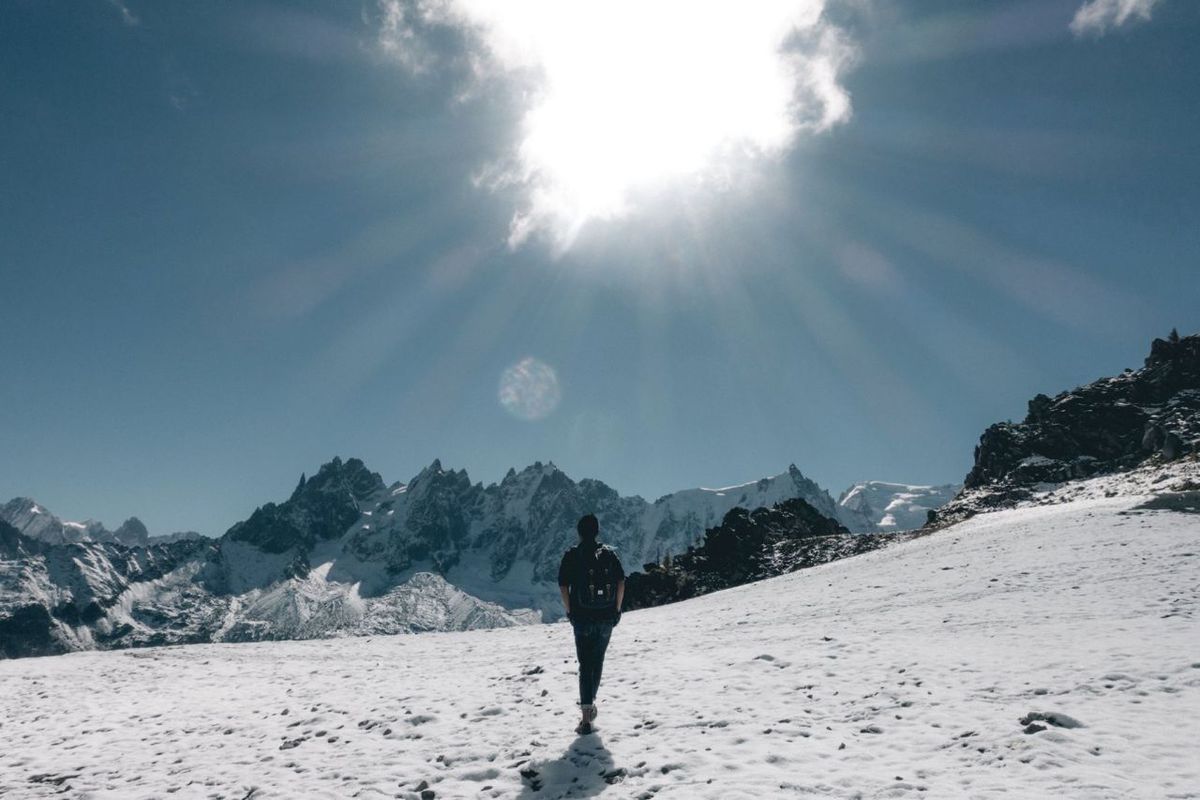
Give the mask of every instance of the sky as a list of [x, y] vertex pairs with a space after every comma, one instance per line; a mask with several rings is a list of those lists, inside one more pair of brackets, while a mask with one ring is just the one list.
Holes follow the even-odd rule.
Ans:
[[959, 482], [986, 425], [1025, 416], [1026, 400], [1141, 365], [1153, 336], [1200, 331], [1200, 6], [1183, 0], [1001, 0], [985, 3], [879, 0], [763, 0], [762, 4], [444, 0], [202, 3], [136, 0], [13, 0], [0, 11], [0, 499], [30, 495], [62, 517], [118, 523], [135, 514], [156, 534], [189, 529], [216, 536], [335, 455], [360, 457], [388, 481], [406, 481], [436, 458], [486, 484], [537, 460], [651, 499], [678, 488], [741, 484], [795, 465], [836, 495], [854, 481]]

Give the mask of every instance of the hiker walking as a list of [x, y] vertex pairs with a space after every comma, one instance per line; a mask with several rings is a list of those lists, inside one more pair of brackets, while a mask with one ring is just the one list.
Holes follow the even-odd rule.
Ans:
[[558, 582], [568, 617], [572, 625], [579, 667], [579, 683], [581, 720], [575, 731], [580, 734], [591, 733], [597, 713], [595, 698], [600, 682], [605, 654], [613, 628], [620, 620], [625, 584], [625, 574], [619, 559], [611, 547], [598, 543], [599, 523], [595, 515], [589, 513], [579, 519], [577, 527], [580, 542], [564, 554], [560, 565]]

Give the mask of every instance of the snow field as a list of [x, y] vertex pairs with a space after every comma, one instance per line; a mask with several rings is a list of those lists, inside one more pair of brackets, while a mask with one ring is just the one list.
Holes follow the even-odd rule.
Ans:
[[564, 624], [442, 634], [96, 652], [0, 663], [0, 795], [7, 797], [387, 797], [608, 798], [931, 797], [1200, 798], [1200, 517], [1186, 513], [1132, 510], [1136, 497], [1002, 511], [884, 550], [663, 608], [629, 613], [613, 635], [600, 696], [599, 733], [575, 736], [575, 663], [569, 628]]

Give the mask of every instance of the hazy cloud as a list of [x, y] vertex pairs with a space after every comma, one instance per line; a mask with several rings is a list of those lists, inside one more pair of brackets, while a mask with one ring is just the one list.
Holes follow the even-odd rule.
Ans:
[[1071, 31], [1077, 36], [1092, 35], [1101, 36], [1109, 30], [1123, 25], [1132, 20], [1149, 20], [1153, 9], [1160, 0], [1087, 0], [1077, 11], [1070, 24]]
[[849, 118], [852, 103], [840, 79], [856, 53], [845, 32], [826, 18], [826, 0], [758, 0], [754, 3], [620, 0], [381, 0], [380, 49], [416, 74], [451, 66], [434, 48], [438, 33], [452, 32], [469, 51], [454, 54], [454, 67], [476, 84], [497, 80], [517, 82], [524, 100], [516, 146], [500, 163], [480, 165], [478, 186], [518, 190], [523, 200], [512, 216], [508, 244], [516, 247], [534, 235], [547, 236], [565, 250], [588, 221], [620, 218], [640, 209], [639, 201], [666, 185], [722, 186], [753, 162], [775, 158], [788, 150], [800, 134], [822, 132]]

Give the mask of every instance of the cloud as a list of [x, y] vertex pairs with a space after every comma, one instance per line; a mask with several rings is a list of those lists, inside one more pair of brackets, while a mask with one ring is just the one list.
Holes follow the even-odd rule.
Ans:
[[1149, 20], [1153, 9], [1160, 0], [1087, 0], [1076, 12], [1070, 24], [1071, 31], [1077, 36], [1094, 35], [1099, 36], [1132, 20]]
[[[469, 77], [466, 97], [497, 80], [516, 87], [522, 107], [513, 149], [497, 162], [480, 166], [477, 185], [497, 190], [516, 189], [521, 199], [510, 223], [509, 245], [516, 247], [534, 236], [548, 236], [561, 250], [567, 247], [590, 221], [619, 219], [649, 206], [648, 198], [670, 187], [692, 191], [724, 186], [756, 165], [780, 157], [802, 135], [822, 132], [850, 118], [852, 102], [840, 79], [856, 53], [845, 32], [826, 18], [826, 0], [756, 0], [752, 4], [713, 0], [574, 0], [381, 0], [380, 49], [415, 74], [453, 67]], [[449, 30], [467, 50], [445, 60], [436, 48]]]
[[432, 54], [421, 35], [425, 27], [421, 19], [431, 12], [424, 8], [433, 4], [422, 2], [405, 3], [400, 0], [380, 0], [383, 13], [379, 34], [380, 47], [386, 55], [395, 59], [411, 71], [419, 73], [426, 71], [433, 60]]
[[109, 4], [121, 14], [122, 20], [126, 26], [133, 27], [140, 25], [141, 19], [121, 0], [108, 0]]

